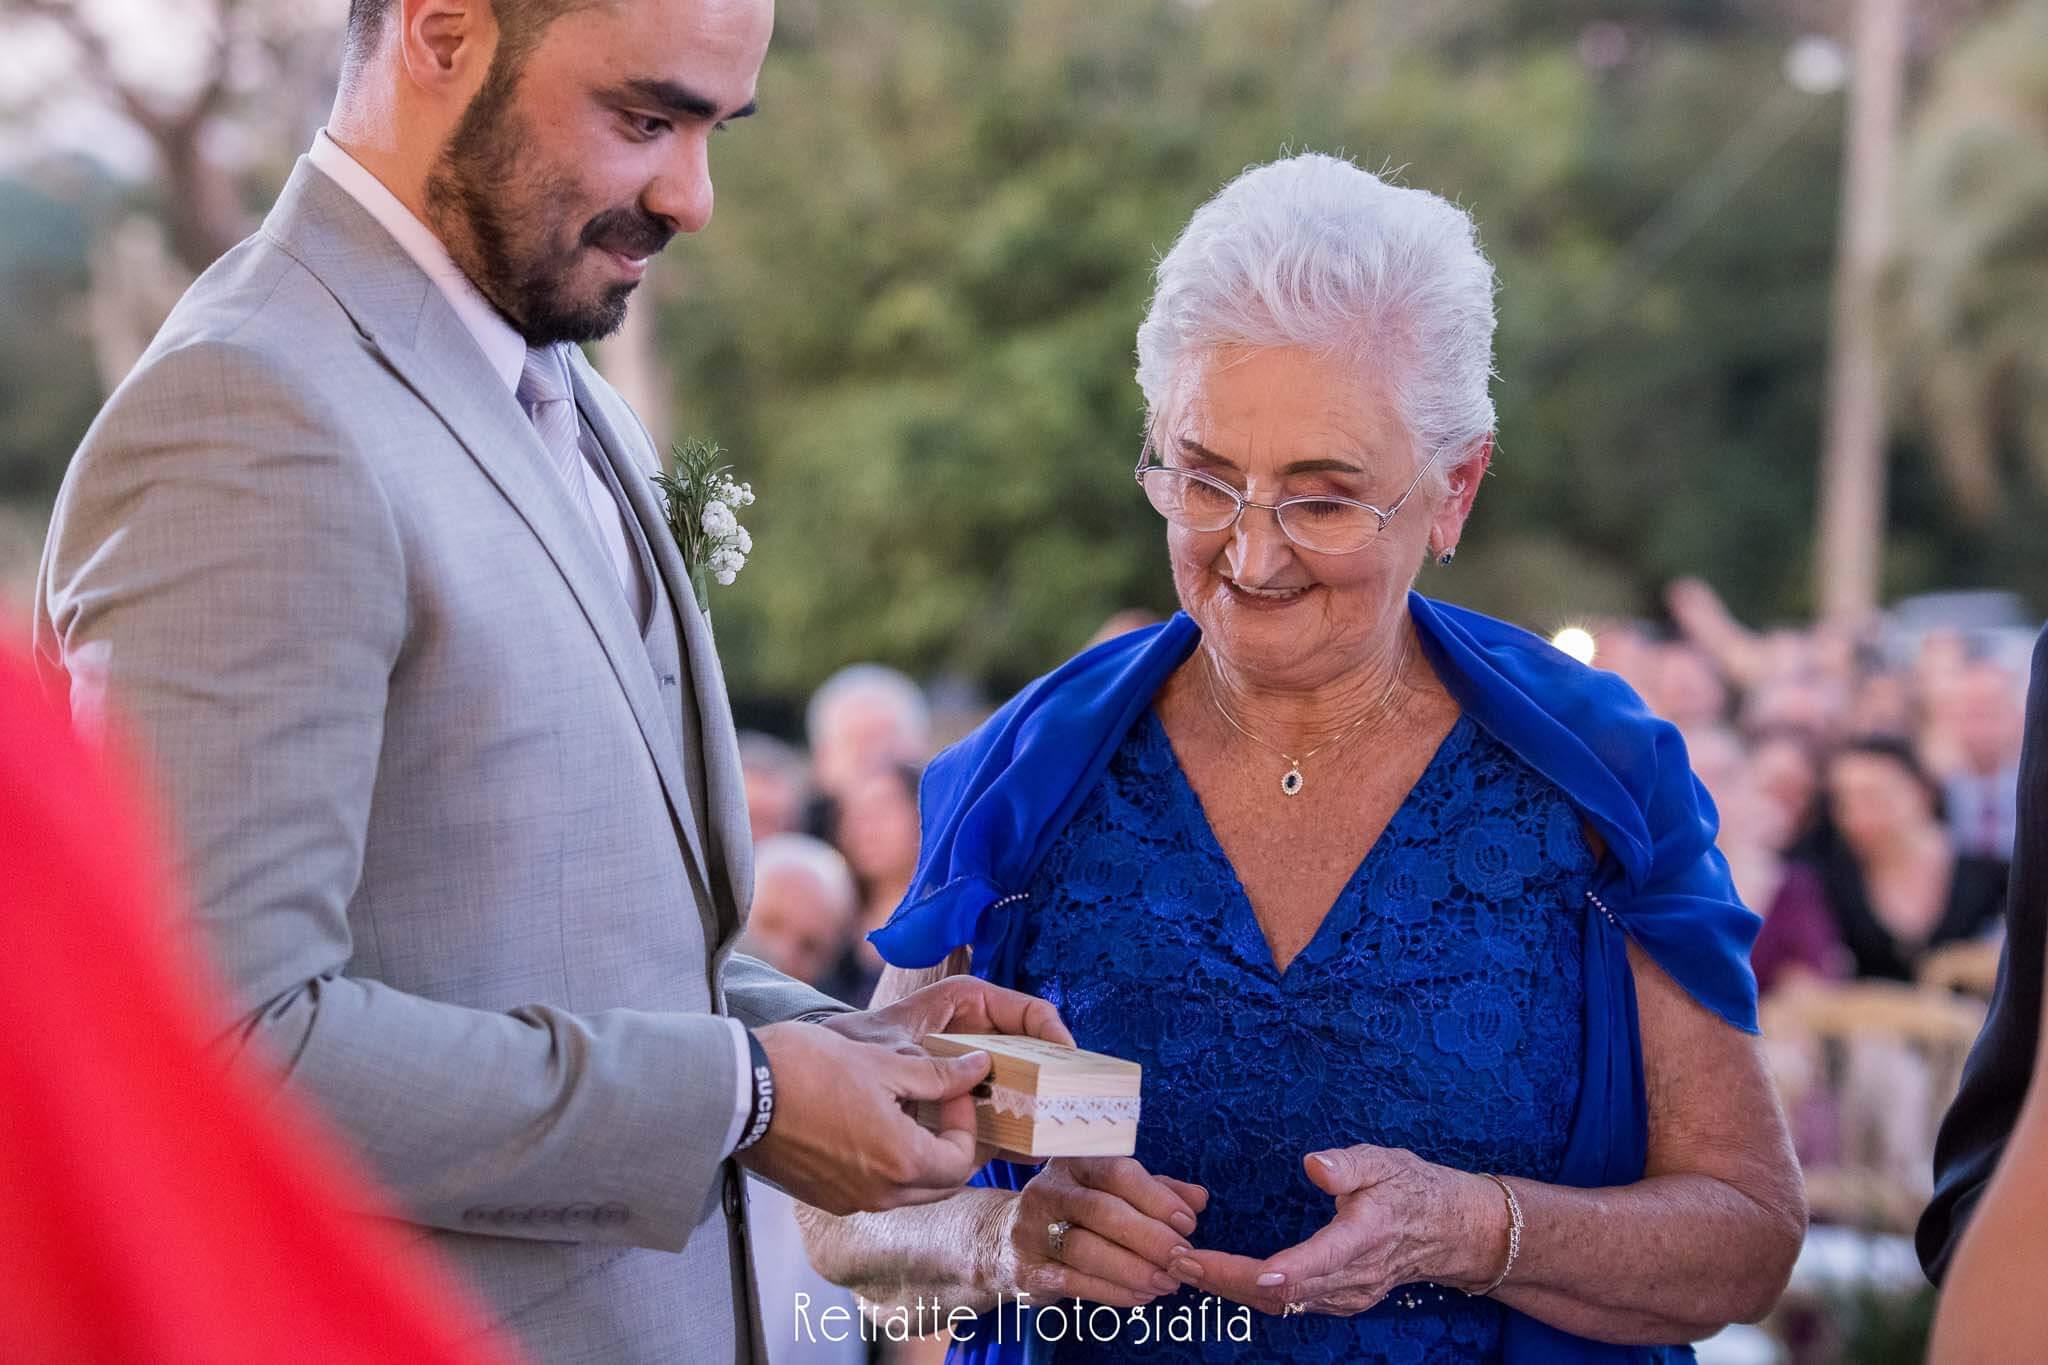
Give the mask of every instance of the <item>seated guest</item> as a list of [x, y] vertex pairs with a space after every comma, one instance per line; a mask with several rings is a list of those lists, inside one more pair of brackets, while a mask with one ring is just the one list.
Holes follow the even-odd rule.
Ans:
[[1131, 631], [1157, 625], [1162, 619], [1159, 614], [1143, 608], [1125, 608], [1112, 613], [1097, 629], [1087, 642], [1088, 648]]
[[1944, 787], [1950, 831], [1960, 853], [2010, 862], [2015, 839], [2016, 799], [2023, 721], [2020, 693], [2011, 673], [1994, 662], [1979, 660], [1967, 666], [1954, 683], [1948, 717], [1955, 763]]
[[1823, 889], [1858, 977], [1912, 980], [1917, 963], [1932, 949], [1996, 931], [2000, 923], [2006, 895], [2006, 861], [1960, 854], [1943, 821], [1941, 794], [1905, 740], [1873, 736], [1848, 743], [1830, 760], [1827, 775], [1828, 800], [1836, 840], [1822, 868]]
[[1878, 735], [1903, 738], [1913, 735], [1915, 728], [1915, 694], [1907, 678], [1899, 673], [1880, 670], [1865, 675], [1856, 686], [1838, 733], [1848, 735]]
[[827, 980], [852, 941], [858, 902], [854, 878], [840, 854], [824, 842], [802, 834], [779, 834], [760, 841], [755, 850], [755, 890], [742, 949], [808, 985], [827, 990]]
[[855, 782], [883, 768], [923, 764], [931, 755], [931, 718], [928, 700], [914, 681], [896, 670], [874, 663], [849, 665], [834, 674], [812, 695], [806, 710], [806, 738], [811, 757], [814, 782], [822, 796], [839, 800]]
[[1656, 667], [1656, 691], [1652, 700], [1658, 714], [1686, 731], [1719, 725], [1725, 720], [1728, 707], [1728, 689], [1707, 653], [1686, 642], [1675, 642], [1658, 647]]
[[1750, 742], [1749, 767], [1754, 793], [1771, 807], [1771, 820], [1782, 840], [1781, 846], [1790, 857], [1811, 863], [1820, 857], [1831, 837], [1821, 790], [1821, 763], [1819, 753], [1809, 733], [1794, 729], [1770, 729], [1757, 733]]
[[1685, 1342], [1766, 1312], [1785, 1285], [1806, 1222], [1800, 1180], [1759, 1050], [1748, 951], [1758, 921], [1737, 900], [1679, 735], [1613, 676], [1582, 666], [1526, 632], [1411, 592], [1424, 561], [1448, 568], [1492, 455], [1493, 272], [1462, 209], [1327, 156], [1303, 155], [1248, 171], [1202, 208], [1164, 261], [1138, 344], [1149, 436], [1135, 475], [1163, 528], [1181, 615], [1087, 651], [1025, 690], [927, 771], [921, 862], [902, 909], [874, 939], [892, 965], [878, 998], [962, 970], [1057, 1001], [1080, 1043], [1144, 1066], [1136, 1158], [991, 1163], [974, 1188], [918, 1210], [805, 1221], [818, 1267], [876, 1300], [930, 1294], [989, 1310], [1016, 1293], [1188, 1311], [1207, 1294], [1263, 1311], [1254, 1350], [1160, 1338], [1025, 1340], [1034, 1323], [985, 1320], [953, 1349], [960, 1360], [1356, 1360], [1683, 1361]]
[[802, 755], [791, 746], [770, 736], [752, 731], [739, 734], [738, 741], [742, 776], [746, 797], [750, 832], [756, 845], [773, 836], [799, 830], [810, 794], [809, 769]]
[[1816, 868], [1789, 852], [1789, 824], [1782, 807], [1763, 794], [1760, 776], [1747, 759], [1721, 783], [1707, 782], [1723, 819], [1719, 847], [1727, 858], [1734, 882], [1745, 903], [1758, 908], [1764, 921], [1750, 956], [1760, 994], [1801, 978], [1834, 979], [1847, 975], [1851, 963], [1828, 908]]
[[858, 933], [833, 979], [834, 987], [851, 992], [840, 997], [856, 1004], [865, 1003], [879, 977], [883, 961], [865, 936], [885, 923], [906, 892], [917, 864], [919, 848], [918, 771], [910, 767], [892, 766], [868, 773], [847, 788], [834, 813], [833, 838], [857, 882], [859, 900]]

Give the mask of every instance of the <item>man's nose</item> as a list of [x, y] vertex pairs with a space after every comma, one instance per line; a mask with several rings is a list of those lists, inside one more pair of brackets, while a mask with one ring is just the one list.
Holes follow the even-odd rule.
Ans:
[[694, 233], [703, 229], [712, 218], [714, 191], [708, 164], [708, 132], [688, 134], [677, 139], [675, 153], [661, 173], [649, 186], [642, 200], [647, 211], [670, 222], [682, 233]]

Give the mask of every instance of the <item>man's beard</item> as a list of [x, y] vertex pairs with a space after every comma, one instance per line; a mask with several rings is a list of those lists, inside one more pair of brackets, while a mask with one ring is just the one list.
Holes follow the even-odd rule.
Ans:
[[518, 75], [493, 70], [464, 114], [426, 183], [428, 222], [479, 291], [534, 346], [563, 342], [584, 343], [611, 336], [622, 326], [635, 282], [623, 281], [605, 287], [593, 298], [578, 299], [569, 292], [572, 274], [588, 247], [598, 246], [635, 260], [658, 254], [675, 235], [670, 225], [634, 206], [606, 210], [588, 222], [568, 246], [555, 245], [569, 234], [559, 219], [550, 219], [544, 206], [571, 202], [574, 188], [565, 176], [527, 163], [521, 152], [528, 142], [525, 122], [512, 106]]

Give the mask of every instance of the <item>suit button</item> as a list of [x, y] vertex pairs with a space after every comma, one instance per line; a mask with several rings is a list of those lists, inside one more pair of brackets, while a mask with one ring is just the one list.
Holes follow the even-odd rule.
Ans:
[[534, 1210], [532, 1221], [537, 1224], [546, 1225], [559, 1225], [564, 1221], [565, 1211], [561, 1206], [549, 1206]]
[[616, 1226], [625, 1224], [630, 1218], [630, 1212], [626, 1205], [610, 1203], [598, 1208], [595, 1221], [601, 1226]]
[[568, 1207], [565, 1214], [565, 1223], [569, 1226], [592, 1224], [596, 1221], [597, 1211], [593, 1205], [579, 1203]]
[[729, 1173], [726, 1178], [722, 1201], [725, 1214], [729, 1219], [738, 1220], [741, 1214], [742, 1202], [741, 1178]]

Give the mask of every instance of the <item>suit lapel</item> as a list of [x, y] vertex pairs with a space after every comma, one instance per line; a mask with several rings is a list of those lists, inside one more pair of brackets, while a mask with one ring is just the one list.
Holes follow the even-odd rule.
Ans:
[[681, 761], [637, 624], [610, 563], [551, 466], [538, 434], [437, 286], [359, 204], [302, 158], [263, 231], [323, 282], [393, 369], [452, 432], [481, 470], [527, 524], [572, 592], [590, 629], [596, 634], [631, 709], [701, 879], [708, 867], [697, 835]]
[[[669, 532], [651, 478], [657, 457], [639, 421], [578, 354], [571, 358], [579, 404], [613, 466], [633, 514], [645, 536], [681, 628], [683, 651], [694, 691], [707, 794], [705, 820], [726, 894], [717, 900], [742, 914], [752, 889], [752, 845], [734, 723], [709, 623], [697, 605], [688, 572]], [[647, 459], [635, 458], [635, 451], [645, 451]]]

